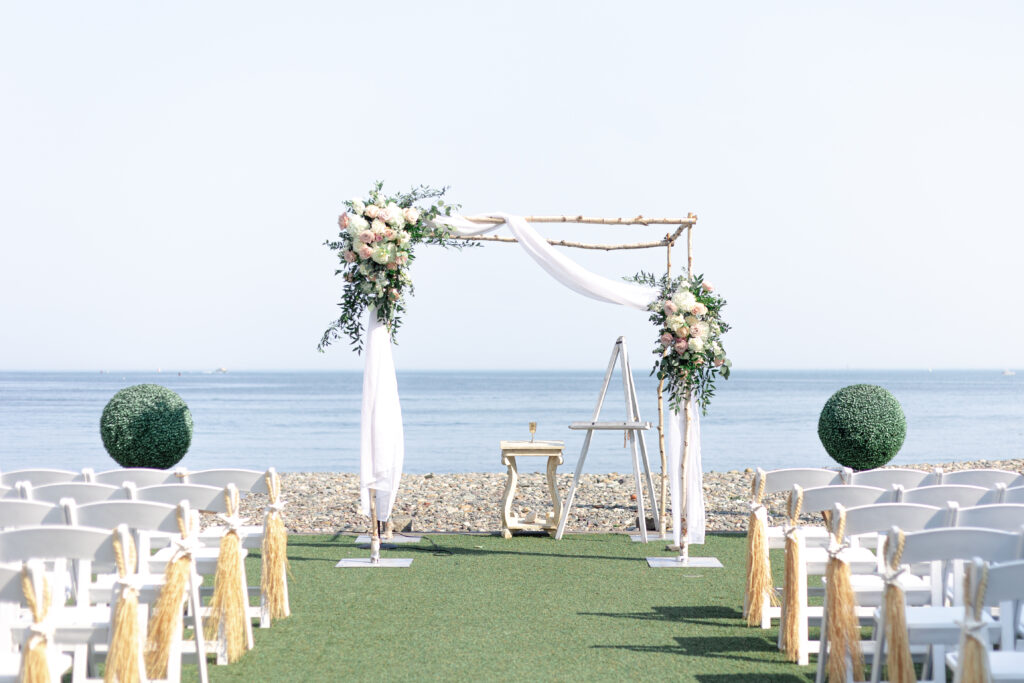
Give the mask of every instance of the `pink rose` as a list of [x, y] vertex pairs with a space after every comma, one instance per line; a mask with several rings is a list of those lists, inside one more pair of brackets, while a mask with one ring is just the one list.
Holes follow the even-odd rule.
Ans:
[[363, 230], [358, 236], [358, 240], [364, 244], [369, 244], [375, 241], [375, 236], [373, 232], [368, 230]]
[[396, 234], [394, 230], [390, 228], [386, 228], [383, 232], [383, 238], [389, 240], [393, 239]]
[[719, 367], [723, 365], [724, 363], [724, 359], [715, 359], [713, 363], [715, 367]]
[[690, 329], [685, 326], [678, 328], [677, 333], [679, 337], [684, 338], [690, 336]]
[[357, 260], [357, 255], [354, 251], [350, 250], [346, 250], [343, 255], [344, 259], [347, 263], [351, 263]]
[[371, 204], [365, 207], [364, 214], [365, 216], [371, 219], [376, 219], [382, 210], [374, 204]]
[[688, 342], [684, 339], [676, 339], [674, 346], [675, 351], [680, 354], [684, 353], [688, 347]]
[[396, 263], [399, 265], [406, 265], [409, 259], [408, 254], [404, 252], [402, 252], [396, 255]]
[[666, 332], [666, 333], [662, 334], [660, 338], [660, 342], [664, 347], [668, 347], [674, 343], [673, 337], [670, 333]]
[[666, 314], [670, 315], [674, 314], [678, 312], [678, 307], [670, 300], [666, 300], [664, 304], [664, 310]]
[[398, 263], [393, 261], [386, 264], [386, 268], [389, 270], [396, 270], [398, 267]]
[[389, 298], [394, 301], [398, 299], [399, 297], [399, 293], [397, 289], [393, 288], [391, 288], [388, 293], [389, 294]]
[[697, 356], [694, 360], [695, 364], [699, 365], [703, 364], [704, 360], [702, 356]]
[[343, 213], [339, 218], [339, 226], [343, 229], [347, 229], [349, 222], [349, 217], [347, 213]]
[[416, 223], [419, 217], [420, 213], [418, 209], [411, 207], [404, 210], [404, 218], [407, 223]]
[[702, 289], [706, 292], [710, 292], [714, 289], [711, 283], [706, 281], [705, 280], [702, 284]]
[[698, 302], [693, 307], [691, 311], [694, 315], [705, 315], [708, 311], [707, 307], [703, 304]]
[[357, 252], [360, 258], [365, 259], [370, 259], [374, 250], [366, 244], [364, 244], [358, 248]]

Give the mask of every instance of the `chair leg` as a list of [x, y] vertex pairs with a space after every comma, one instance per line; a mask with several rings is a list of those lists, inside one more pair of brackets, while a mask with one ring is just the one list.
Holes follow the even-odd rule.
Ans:
[[874, 629], [875, 639], [874, 653], [872, 658], [871, 677], [870, 679], [871, 683], [879, 683], [881, 675], [881, 668], [885, 653], [886, 642], [885, 641], [885, 609], [884, 600], [882, 604], [879, 608], [879, 616]]
[[829, 654], [828, 627], [828, 617], [827, 596], [823, 608], [822, 616], [820, 641], [816, 670], [815, 683], [825, 683], [826, 662]]

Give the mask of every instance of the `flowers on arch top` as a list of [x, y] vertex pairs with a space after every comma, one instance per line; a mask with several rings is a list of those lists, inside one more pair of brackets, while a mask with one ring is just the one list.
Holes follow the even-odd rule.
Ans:
[[[414, 291], [408, 269], [415, 257], [414, 246], [420, 243], [430, 243], [461, 248], [462, 244], [452, 240], [449, 228], [443, 224], [435, 225], [432, 220], [440, 215], [450, 215], [454, 207], [441, 200], [447, 188], [436, 189], [425, 186], [414, 188], [407, 193], [385, 195], [382, 182], [376, 182], [366, 199], [356, 198], [345, 202], [347, 211], [338, 218], [339, 234], [337, 240], [324, 242], [339, 258], [340, 266], [334, 274], [343, 276], [344, 284], [340, 303], [341, 315], [324, 333], [318, 348], [322, 350], [342, 335], [347, 336], [357, 352], [361, 352], [364, 330], [362, 321], [364, 312], [368, 309], [375, 312], [378, 320], [387, 327], [394, 342], [405, 308], [405, 294]], [[438, 200], [427, 205], [417, 206], [417, 202], [431, 199]]]
[[659, 289], [660, 295], [650, 306], [651, 314], [650, 319], [658, 328], [659, 336], [653, 352], [657, 357], [652, 371], [660, 380], [664, 380], [669, 393], [670, 406], [676, 413], [691, 394], [695, 397], [704, 413], [714, 394], [715, 381], [718, 376], [728, 379], [732, 364], [726, 355], [721, 336], [731, 328], [721, 317], [721, 310], [727, 303], [700, 274], [690, 281], [684, 277], [670, 278], [666, 275], [657, 280], [652, 274], [642, 273], [632, 279]]

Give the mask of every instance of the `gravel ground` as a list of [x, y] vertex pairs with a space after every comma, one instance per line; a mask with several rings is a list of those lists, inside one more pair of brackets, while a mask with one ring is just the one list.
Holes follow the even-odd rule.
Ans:
[[[393, 515], [400, 524], [408, 520], [416, 532], [498, 532], [500, 528], [500, 506], [506, 480], [505, 473], [479, 473], [475, 474], [448, 474], [404, 475]], [[283, 516], [290, 533], [308, 533], [366, 532], [368, 520], [358, 513], [358, 475], [354, 473], [282, 473], [282, 497], [286, 500]], [[618, 532], [636, 530], [633, 475], [610, 474], [583, 474], [567, 524], [568, 532]], [[744, 531], [749, 510], [751, 470], [735, 471], [709, 472], [703, 477], [708, 531]], [[540, 473], [523, 473], [520, 478], [513, 506], [513, 515], [545, 510], [550, 507], [545, 477]], [[1024, 460], [982, 461], [900, 466], [927, 469], [939, 466], [948, 471], [965, 469], [994, 468], [1024, 472]], [[242, 514], [255, 520], [260, 518], [265, 496], [254, 494], [244, 499]], [[774, 494], [767, 503], [773, 523], [781, 523], [786, 494]], [[571, 484], [571, 473], [558, 474], [559, 491], [564, 500]], [[656, 493], [660, 494], [660, 483], [656, 476]]]

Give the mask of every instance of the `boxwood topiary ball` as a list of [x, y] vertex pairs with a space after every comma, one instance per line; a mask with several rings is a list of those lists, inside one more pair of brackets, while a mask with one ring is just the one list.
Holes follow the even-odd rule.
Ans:
[[192, 416], [186, 404], [178, 394], [163, 386], [152, 384], [141, 384], [125, 388], [117, 392], [104, 408], [100, 423], [100, 432], [105, 449], [116, 462], [124, 467], [140, 467], [168, 469], [180, 461], [190, 446], [193, 430]]
[[890, 461], [897, 453], [903, 444], [906, 433], [906, 420], [900, 404], [892, 394], [880, 386], [864, 384], [846, 386], [833, 394], [826, 403], [819, 417], [818, 430], [819, 438], [829, 455], [839, 464], [859, 471], [879, 467]]

